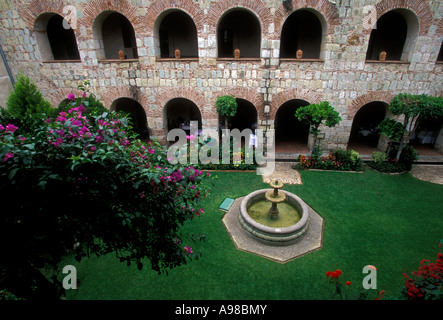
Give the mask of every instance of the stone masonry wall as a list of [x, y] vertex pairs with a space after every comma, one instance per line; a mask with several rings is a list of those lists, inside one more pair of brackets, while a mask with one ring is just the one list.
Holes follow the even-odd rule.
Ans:
[[[443, 64], [436, 61], [443, 39], [443, 0], [318, 0], [158, 0], [154, 1], [136, 0], [80, 0], [74, 1], [52, 0], [0, 0], [0, 42], [14, 76], [22, 72], [33, 80], [53, 104], [57, 105], [84, 80], [90, 80], [93, 92], [109, 107], [117, 98], [128, 97], [137, 100], [145, 110], [151, 135], [164, 140], [166, 133], [164, 107], [169, 100], [180, 97], [193, 101], [200, 110], [204, 126], [214, 128], [219, 124], [214, 105], [218, 96], [228, 93], [249, 101], [257, 108], [259, 126], [266, 129], [273, 128], [276, 112], [283, 103], [292, 99], [300, 99], [312, 103], [327, 100], [339, 111], [343, 121], [335, 128], [325, 130], [326, 136], [323, 142], [326, 148], [346, 148], [355, 114], [365, 104], [375, 101], [389, 103], [393, 96], [401, 92], [435, 95], [441, 95], [443, 91]], [[391, 9], [405, 9], [417, 19], [419, 28], [413, 40], [408, 60], [404, 62], [365, 62], [371, 28], [371, 17], [379, 17]], [[217, 24], [221, 16], [233, 8], [242, 8], [256, 15], [261, 27], [261, 56], [256, 59], [217, 59]], [[44, 13], [51, 12], [66, 16], [62, 9], [72, 3], [76, 9], [77, 25], [74, 30], [82, 62], [46, 62], [41, 59], [36, 22]], [[320, 59], [304, 60], [279, 59], [281, 30], [286, 18], [295, 10], [308, 7], [319, 16], [323, 26], [323, 34]], [[192, 18], [197, 29], [198, 43], [198, 59], [159, 59], [158, 20], [170, 10], [182, 10]], [[94, 33], [96, 18], [106, 10], [116, 11], [128, 18], [134, 28], [139, 59], [127, 60], [104, 60], [101, 45]]]

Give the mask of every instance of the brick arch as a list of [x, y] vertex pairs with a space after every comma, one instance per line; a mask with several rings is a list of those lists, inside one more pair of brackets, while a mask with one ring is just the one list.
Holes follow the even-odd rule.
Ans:
[[270, 111], [269, 118], [271, 119], [275, 119], [278, 109], [286, 102], [290, 100], [298, 99], [300, 100], [304, 100], [310, 103], [317, 103], [321, 102], [321, 97], [318, 93], [305, 89], [298, 89], [294, 90], [286, 90], [281, 92], [275, 96], [274, 96], [270, 107]]
[[83, 18], [78, 20], [79, 26], [85, 27], [87, 33], [87, 37], [92, 38], [92, 30], [94, 21], [98, 15], [105, 11], [115, 11], [125, 16], [130, 22], [134, 29], [136, 36], [141, 34], [145, 34], [145, 27], [143, 21], [140, 17], [137, 12], [137, 8], [133, 6], [126, 0], [92, 0], [83, 10]]
[[192, 101], [198, 107], [203, 119], [203, 108], [206, 103], [205, 98], [203, 93], [197, 91], [190, 87], [184, 88], [163, 88], [158, 90], [156, 96], [156, 103], [157, 107], [156, 116], [160, 118], [162, 117], [164, 108], [169, 101], [176, 98], [183, 98]]
[[433, 14], [427, 2], [426, 1], [406, 0], [383, 0], [376, 5], [375, 5], [377, 13], [377, 20], [384, 14], [394, 9], [407, 9], [413, 12], [416, 16], [420, 24], [419, 29], [419, 35], [426, 35], [428, 32], [430, 27], [434, 21]]
[[40, 15], [46, 13], [54, 13], [58, 14], [63, 17], [63, 9], [65, 5], [62, 0], [46, 1], [48, 0], [34, 0], [27, 5], [24, 4], [20, 5], [19, 13], [20, 11], [23, 15], [23, 18], [26, 26], [31, 32], [34, 30], [34, 26], [35, 22]]
[[191, 1], [185, 0], [156, 0], [148, 7], [144, 22], [146, 26], [148, 34], [153, 35], [155, 23], [160, 15], [164, 12], [170, 9], [177, 9], [186, 13], [191, 17], [197, 29], [197, 33], [202, 33], [204, 28], [205, 21], [205, 17], [204, 13], [197, 4]]
[[348, 106], [345, 113], [348, 117], [347, 120], [353, 120], [358, 111], [364, 106], [369, 103], [377, 101], [383, 102], [389, 105], [391, 101], [394, 96], [394, 94], [388, 91], [374, 91], [360, 96], [353, 100], [352, 104]]
[[338, 11], [337, 6], [333, 4], [327, 0], [292, 0], [290, 6], [293, 10], [288, 11], [283, 4], [279, 6], [275, 13], [274, 18], [276, 29], [276, 34], [280, 35], [284, 23], [287, 17], [295, 11], [299, 9], [306, 8], [310, 8], [314, 9], [320, 13], [326, 21], [328, 28], [328, 34], [333, 34], [334, 30], [334, 27], [341, 24]]
[[435, 32], [439, 35], [443, 35], [443, 19], [441, 19], [436, 22], [437, 26], [437, 31]]
[[253, 13], [256, 17], [260, 24], [262, 37], [268, 30], [269, 26], [273, 21], [273, 19], [270, 10], [266, 5], [265, 1], [255, 0], [219, 0], [221, 1], [211, 3], [209, 11], [207, 16], [209, 27], [212, 33], [216, 32], [217, 26], [220, 19], [228, 10], [238, 8], [243, 9], [247, 9]]
[[[263, 103], [264, 105], [263, 95], [259, 93], [255, 90], [241, 87], [237, 88], [233, 88], [228, 90], [225, 94], [233, 95], [236, 98], [246, 100], [252, 103], [256, 109], [257, 113], [258, 119], [262, 119], [264, 115], [263, 114]], [[211, 102], [211, 105], [214, 106], [218, 97], [222, 95], [223, 94], [219, 94], [219, 95], [214, 96]]]
[[125, 86], [120, 87], [112, 87], [108, 88], [101, 93], [103, 103], [105, 107], [109, 109], [114, 101], [120, 98], [128, 98], [132, 99], [136, 101], [141, 105], [145, 112], [146, 116], [148, 116], [148, 108], [149, 102], [148, 97], [145, 93], [141, 92], [135, 87]]
[[73, 94], [77, 97], [81, 96], [83, 92], [80, 90], [76, 88], [60, 88], [54, 87], [48, 84], [49, 85], [39, 85], [40, 89], [45, 95], [46, 99], [50, 102], [53, 107], [57, 108], [59, 104], [63, 101], [67, 99], [68, 94]]

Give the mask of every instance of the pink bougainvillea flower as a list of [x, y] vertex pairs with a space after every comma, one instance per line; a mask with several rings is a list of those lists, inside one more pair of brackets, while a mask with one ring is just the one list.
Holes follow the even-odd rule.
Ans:
[[187, 246], [185, 246], [184, 249], [187, 253], [193, 253], [193, 251], [191, 247]]
[[79, 105], [77, 109], [78, 109], [79, 112], [83, 112], [87, 110], [86, 109], [83, 105]]
[[16, 127], [16, 126], [12, 124], [8, 124], [6, 127], [5, 133], [6, 132], [10, 132], [12, 133], [18, 129], [18, 127]]
[[14, 157], [14, 154], [12, 153], [6, 153], [4, 158], [3, 161], [4, 162], [5, 162], [9, 159]]
[[0, 123], [0, 131], [4, 130], [5, 129]]
[[75, 95], [73, 93], [69, 93], [67, 96], [67, 100], [68, 99], [72, 101], [76, 100], [75, 99]]

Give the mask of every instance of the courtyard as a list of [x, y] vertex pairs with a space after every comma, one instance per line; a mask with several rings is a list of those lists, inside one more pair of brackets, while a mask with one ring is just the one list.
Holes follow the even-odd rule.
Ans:
[[403, 272], [414, 270], [422, 259], [434, 259], [437, 252], [443, 226], [441, 197], [443, 185], [419, 180], [410, 174], [396, 175], [385, 175], [369, 169], [362, 173], [351, 173], [316, 171], [301, 171], [302, 184], [285, 185], [285, 189], [297, 194], [321, 215], [324, 220], [324, 236], [321, 248], [286, 263], [279, 263], [248, 252], [237, 250], [221, 220], [226, 212], [220, 210], [219, 206], [225, 198], [236, 198], [260, 188], [267, 187], [262, 178], [253, 172], [218, 172], [211, 194], [204, 202], [205, 213], [185, 227], [188, 231], [207, 234], [207, 241], [193, 243], [193, 248], [202, 252], [201, 259], [191, 261], [186, 265], [172, 270], [165, 276], [148, 269], [139, 270], [118, 262], [112, 254], [98, 258], [92, 257], [79, 263], [68, 258], [64, 263], [74, 264], [78, 269], [78, 277], [81, 283], [77, 290], [67, 291], [67, 299], [88, 299], [221, 300], [323, 300], [338, 299], [326, 277], [326, 271], [340, 269], [343, 273], [343, 281], [352, 281], [352, 286], [362, 289], [363, 266], [372, 265], [377, 268], [377, 290], [385, 290], [385, 299], [398, 299], [401, 287], [404, 283]]

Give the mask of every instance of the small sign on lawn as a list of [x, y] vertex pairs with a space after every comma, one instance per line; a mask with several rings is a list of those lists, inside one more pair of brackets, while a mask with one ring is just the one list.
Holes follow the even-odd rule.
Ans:
[[234, 202], [234, 199], [228, 198], [226, 198], [221, 204], [219, 207], [219, 209], [224, 211], [228, 211]]

